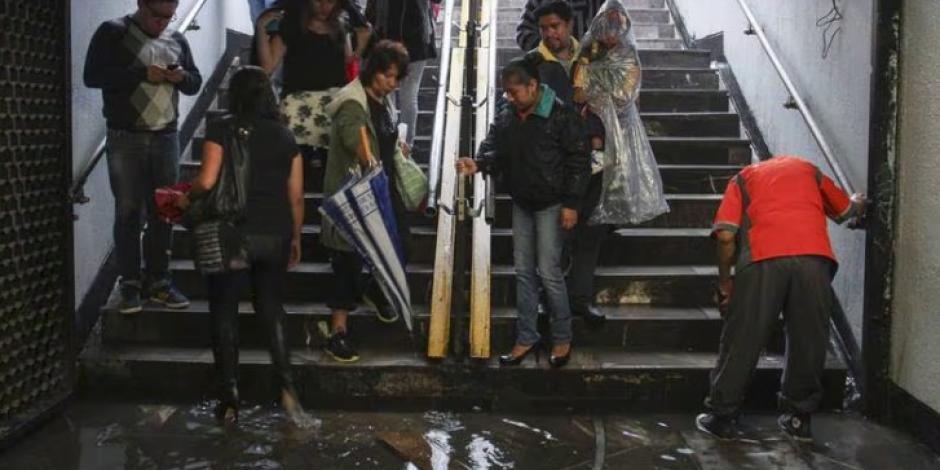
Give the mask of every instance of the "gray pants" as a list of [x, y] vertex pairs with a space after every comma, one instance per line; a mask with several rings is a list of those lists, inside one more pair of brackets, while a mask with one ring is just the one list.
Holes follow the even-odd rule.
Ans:
[[830, 312], [834, 299], [830, 285], [834, 269], [833, 263], [826, 258], [814, 256], [796, 256], [768, 260], [751, 264], [737, 273], [729, 313], [723, 326], [718, 362], [711, 375], [711, 392], [705, 403], [715, 414], [729, 416], [736, 414], [744, 397], [744, 393], [764, 347], [773, 331], [782, 311], [785, 325], [786, 339], [785, 368], [778, 400], [781, 411], [797, 413], [811, 413], [817, 409], [821, 401], [823, 392], [821, 380], [827, 352]]

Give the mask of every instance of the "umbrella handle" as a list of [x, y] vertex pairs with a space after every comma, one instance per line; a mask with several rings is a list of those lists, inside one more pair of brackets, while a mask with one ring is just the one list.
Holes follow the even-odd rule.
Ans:
[[369, 138], [366, 126], [360, 126], [359, 131], [360, 136], [361, 154], [360, 156], [362, 165], [367, 168], [370, 168], [376, 165], [375, 157], [371, 153], [371, 148], [369, 144]]

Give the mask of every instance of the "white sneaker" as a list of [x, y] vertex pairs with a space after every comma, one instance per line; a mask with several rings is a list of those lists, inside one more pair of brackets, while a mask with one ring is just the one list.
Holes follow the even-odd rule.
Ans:
[[604, 163], [604, 159], [605, 155], [603, 150], [593, 150], [591, 154], [591, 175], [595, 175], [603, 171]]

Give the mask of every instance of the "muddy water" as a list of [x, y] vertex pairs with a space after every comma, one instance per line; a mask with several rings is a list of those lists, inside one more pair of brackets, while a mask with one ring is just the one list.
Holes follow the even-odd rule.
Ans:
[[80, 402], [0, 456], [0, 468], [14, 470], [74, 469], [79, 470], [124, 469], [425, 469], [609, 469], [840, 468], [904, 468], [908, 470], [940, 468], [937, 457], [905, 436], [854, 418], [838, 415], [823, 416], [814, 423], [817, 441], [809, 446], [793, 446], [775, 430], [772, 416], [749, 418], [748, 440], [730, 443], [716, 443], [691, 428], [692, 416], [638, 416], [514, 415], [477, 412], [371, 413], [315, 411], [316, 426], [298, 430], [276, 407], [258, 406], [242, 408], [238, 427], [226, 430], [215, 423], [210, 402], [184, 406]]

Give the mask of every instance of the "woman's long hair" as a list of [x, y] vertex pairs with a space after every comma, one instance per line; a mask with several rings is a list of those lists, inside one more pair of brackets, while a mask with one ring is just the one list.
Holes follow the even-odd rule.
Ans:
[[229, 111], [241, 120], [250, 121], [261, 119], [279, 120], [280, 116], [276, 97], [270, 80], [267, 73], [261, 68], [256, 66], [242, 66], [232, 76], [229, 83]]

